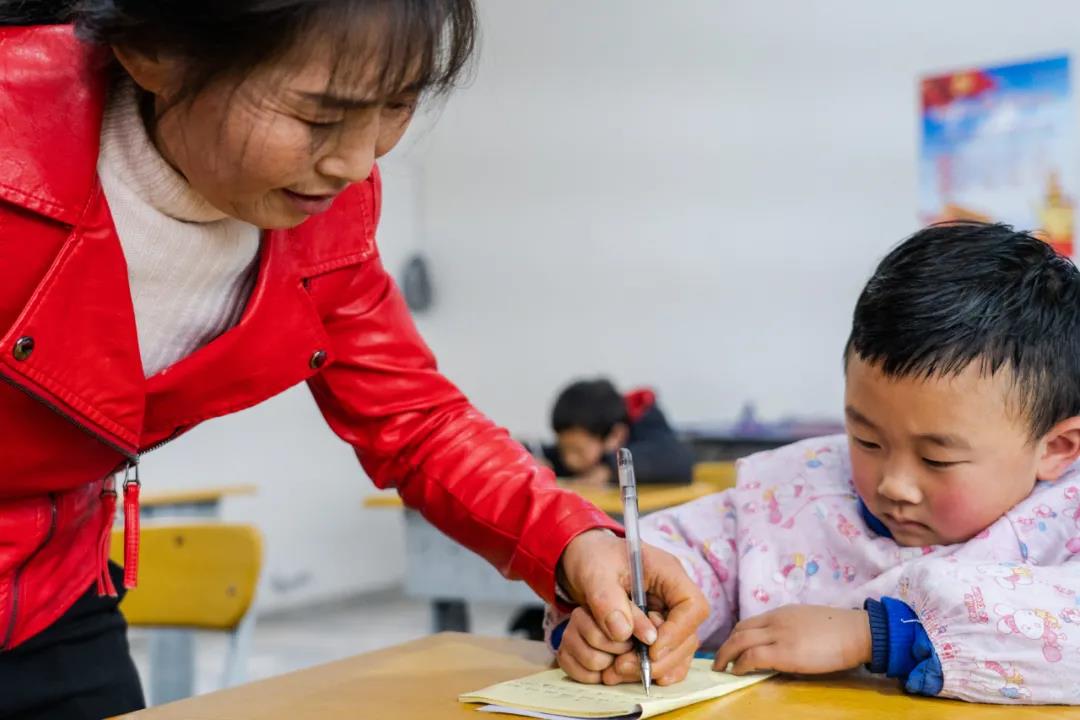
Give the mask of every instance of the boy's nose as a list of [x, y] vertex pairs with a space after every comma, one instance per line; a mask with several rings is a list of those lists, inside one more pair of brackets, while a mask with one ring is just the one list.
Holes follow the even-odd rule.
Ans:
[[919, 504], [923, 498], [917, 483], [913, 480], [899, 473], [889, 473], [884, 476], [878, 486], [878, 492], [883, 497], [898, 504]]

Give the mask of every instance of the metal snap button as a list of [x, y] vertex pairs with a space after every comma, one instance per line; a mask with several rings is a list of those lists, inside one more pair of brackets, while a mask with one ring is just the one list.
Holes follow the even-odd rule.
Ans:
[[24, 361], [28, 359], [34, 350], [35, 342], [33, 338], [29, 336], [22, 336], [14, 343], [13, 354], [14, 358], [19, 361]]

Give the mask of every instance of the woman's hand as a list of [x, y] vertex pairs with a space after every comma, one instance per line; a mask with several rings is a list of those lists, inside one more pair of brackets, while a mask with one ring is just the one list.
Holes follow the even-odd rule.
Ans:
[[842, 609], [811, 605], [788, 605], [738, 623], [717, 653], [714, 669], [724, 670], [733, 662], [732, 673], [739, 675], [752, 672], [772, 670], [800, 674], [820, 674], [851, 669], [871, 661], [871, 633], [867, 613], [863, 610]]
[[[683, 680], [698, 642], [696, 630], [708, 615], [709, 609], [705, 598], [674, 556], [646, 544], [642, 546], [643, 565], [649, 609], [658, 613], [651, 620], [629, 601], [630, 573], [625, 540], [600, 530], [590, 530], [574, 538], [564, 552], [558, 572], [563, 588], [574, 601], [582, 606], [592, 623], [589, 627], [581, 618], [575, 631], [581, 638], [591, 648], [611, 656], [616, 654], [615, 647], [635, 636], [649, 645], [654, 678], [661, 685]], [[636, 680], [640, 675], [636, 657], [630, 649], [617, 658], [610, 675], [584, 682], [626, 682]], [[595, 670], [579, 662], [584, 658], [575, 656], [582, 668], [591, 673], [603, 673], [605, 669]], [[593, 626], [603, 633], [610, 645], [597, 639]], [[603, 665], [602, 658], [593, 657], [592, 666]]]

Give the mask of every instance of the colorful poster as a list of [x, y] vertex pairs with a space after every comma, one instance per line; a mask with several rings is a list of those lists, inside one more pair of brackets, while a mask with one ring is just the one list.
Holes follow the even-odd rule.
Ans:
[[1028, 62], [926, 77], [922, 81], [922, 145], [920, 163], [920, 219], [925, 223], [957, 219], [999, 220], [1024, 230], [1037, 230], [1064, 255], [1073, 256], [1074, 203], [1077, 180], [1074, 164], [1074, 133], [1078, 120], [1072, 106], [1068, 58], [1064, 56]]

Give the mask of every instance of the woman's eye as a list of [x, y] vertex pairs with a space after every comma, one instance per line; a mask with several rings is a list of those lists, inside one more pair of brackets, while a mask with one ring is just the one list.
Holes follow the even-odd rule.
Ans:
[[400, 100], [387, 102], [384, 106], [386, 110], [394, 114], [402, 114], [411, 115], [415, 110], [417, 104], [415, 100]]
[[332, 129], [340, 125], [342, 121], [341, 119], [327, 120], [308, 120], [306, 119], [302, 121], [313, 129], [324, 130]]
[[856, 437], [854, 438], [856, 443], [865, 449], [870, 450], [876, 450], [881, 448], [879, 444]]

